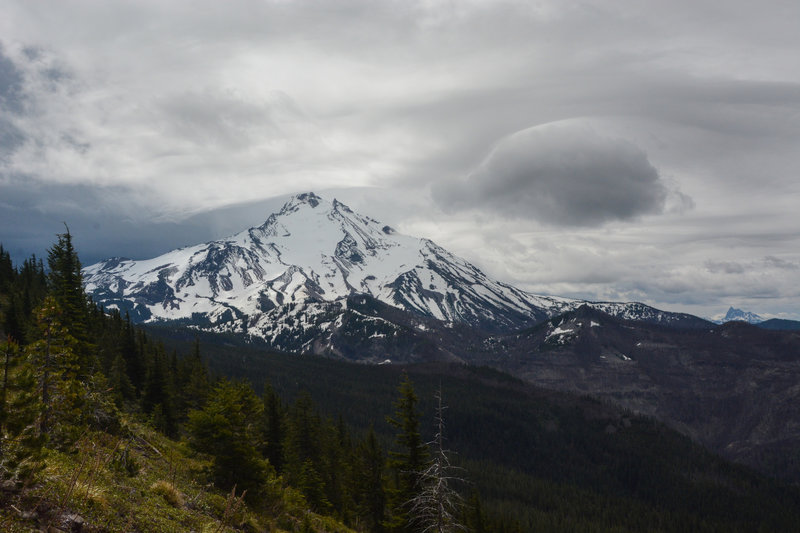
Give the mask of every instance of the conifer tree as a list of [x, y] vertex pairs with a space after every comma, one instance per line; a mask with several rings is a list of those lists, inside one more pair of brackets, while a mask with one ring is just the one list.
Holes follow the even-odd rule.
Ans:
[[[80, 351], [88, 352], [87, 340], [88, 300], [83, 288], [81, 269], [81, 265], [72, 243], [72, 237], [67, 226], [66, 232], [57, 236], [57, 241], [50, 249], [48, 253], [49, 279], [49, 292], [61, 310], [61, 322], [66, 331], [81, 344]], [[82, 353], [82, 357], [88, 357], [88, 353]]]
[[125, 312], [123, 331], [120, 346], [121, 354], [125, 362], [128, 376], [137, 394], [141, 394], [146, 377], [146, 373], [144, 353], [144, 347], [147, 343], [147, 339], [143, 331], [140, 330], [137, 338], [137, 330], [133, 327], [129, 314]]
[[177, 422], [175, 413], [174, 394], [168, 360], [163, 347], [160, 343], [153, 346], [149, 346], [146, 371], [146, 377], [141, 402], [142, 410], [149, 415], [154, 426], [160, 431], [167, 435], [172, 436], [177, 433]]
[[321, 432], [323, 436], [322, 441], [322, 454], [320, 468], [325, 487], [326, 499], [337, 512], [338, 516], [345, 520], [352, 518], [354, 511], [354, 503], [351, 484], [353, 463], [353, 452], [351, 438], [342, 418], [340, 416], [336, 424], [329, 418], [322, 425]]
[[390, 452], [388, 463], [394, 474], [394, 485], [389, 492], [389, 507], [390, 515], [385, 524], [387, 528], [393, 531], [414, 531], [408, 519], [411, 501], [418, 495], [422, 488], [421, 477], [427, 463], [428, 451], [419, 429], [419, 414], [417, 408], [418, 398], [408, 375], [405, 371], [398, 390], [401, 397], [395, 402], [395, 416], [386, 418], [388, 422], [398, 430], [395, 441], [398, 449]]
[[41, 404], [37, 389], [37, 379], [31, 365], [25, 364], [18, 345], [12, 341], [8, 341], [2, 346], [3, 356], [3, 390], [2, 399], [4, 411], [0, 431], [0, 479], [10, 480], [22, 483], [32, 480], [43, 467], [42, 453], [45, 437], [39, 430], [39, 418], [41, 411]]
[[113, 400], [118, 407], [122, 407], [125, 402], [135, 398], [135, 389], [127, 373], [126, 364], [121, 353], [117, 353], [108, 372], [108, 382]]
[[41, 403], [41, 412], [39, 424], [39, 429], [42, 434], [48, 435], [51, 429], [52, 415], [56, 387], [60, 384], [62, 373], [69, 371], [74, 372], [74, 355], [72, 351], [74, 340], [63, 328], [60, 319], [61, 311], [54, 299], [48, 298], [38, 312], [37, 321], [41, 329], [41, 339], [29, 347], [30, 362], [39, 376], [39, 387]]
[[474, 533], [485, 533], [487, 530], [487, 521], [484, 513], [482, 504], [478, 493], [475, 489], [470, 497], [468, 504], [464, 507], [464, 522], [467, 529]]
[[275, 470], [280, 473], [284, 471], [285, 458], [284, 449], [284, 444], [286, 432], [286, 410], [280, 398], [269, 383], [265, 383], [263, 395], [264, 412], [263, 417], [263, 453]]
[[258, 453], [259, 433], [256, 422], [261, 418], [262, 404], [248, 384], [232, 382], [223, 379], [213, 389], [206, 404], [202, 410], [190, 411], [187, 426], [192, 446], [202, 452], [210, 454], [213, 459], [212, 473], [215, 484], [228, 491], [235, 485], [241, 490], [247, 490], [250, 497], [255, 496], [263, 489], [269, 470], [268, 465]]
[[77, 342], [62, 325], [61, 318], [63, 314], [55, 299], [48, 296], [35, 314], [40, 339], [26, 346], [26, 363], [36, 382], [35, 390], [39, 399], [38, 429], [40, 434], [60, 445], [70, 444], [80, 435], [86, 422], [85, 400], [86, 392], [84, 385], [78, 378], [78, 361], [74, 349]]
[[309, 393], [305, 390], [298, 397], [289, 412], [286, 442], [287, 465], [291, 474], [297, 474], [304, 463], [309, 460], [314, 464], [318, 464], [320, 456], [320, 425], [318, 417], [314, 411], [313, 402]]
[[314, 411], [313, 402], [310, 395], [307, 391], [300, 394], [290, 410], [288, 420], [284, 450], [286, 469], [290, 482], [295, 483], [315, 510], [327, 510], [331, 504], [325, 496], [324, 488], [325, 484], [321, 474], [322, 468], [322, 429], [320, 420]]
[[13, 292], [8, 293], [8, 304], [2, 316], [2, 329], [8, 337], [18, 342], [24, 342], [24, 333], [22, 327], [21, 315], [18, 302], [18, 296]]
[[23, 346], [36, 339], [37, 333], [33, 313], [34, 309], [40, 306], [47, 293], [47, 283], [43, 263], [36, 260], [35, 255], [25, 260], [17, 275], [16, 288], [12, 290], [12, 304], [16, 309], [16, 323], [17, 329], [16, 333], [12, 330], [7, 331]]
[[0, 310], [0, 328], [5, 335], [9, 335], [18, 343], [23, 346], [36, 338], [36, 328], [32, 318], [33, 310], [41, 304], [46, 293], [46, 280], [43, 264], [33, 256], [25, 260], [20, 270], [13, 270], [5, 289], [0, 289], [0, 307], [5, 308]]
[[0, 391], [0, 457], [2, 457], [2, 439], [4, 434], [6, 419], [8, 415], [8, 409], [7, 405], [8, 399], [10, 373], [16, 364], [19, 347], [17, 343], [9, 336], [8, 336], [5, 342], [0, 345], [0, 356], [2, 356], [2, 380], [0, 383], [1, 390]]
[[383, 479], [385, 459], [384, 453], [378, 441], [373, 427], [371, 426], [366, 438], [358, 447], [357, 484], [357, 496], [358, 500], [357, 511], [359, 516], [365, 523], [369, 531], [377, 533], [384, 531], [384, 522], [386, 518], [386, 508], [387, 500]]
[[181, 371], [181, 396], [183, 405], [182, 409], [188, 410], [201, 408], [205, 403], [211, 388], [208, 372], [201, 355], [199, 341], [195, 340], [191, 354], [183, 360]]
[[302, 464], [300, 471], [295, 478], [297, 487], [305, 497], [307, 502], [314, 511], [322, 513], [326, 513], [330, 511], [332, 506], [326, 495], [324, 481], [318, 470], [311, 460], [305, 460]]
[[3, 247], [0, 243], [0, 292], [7, 292], [15, 278], [16, 273], [11, 260], [10, 255]]

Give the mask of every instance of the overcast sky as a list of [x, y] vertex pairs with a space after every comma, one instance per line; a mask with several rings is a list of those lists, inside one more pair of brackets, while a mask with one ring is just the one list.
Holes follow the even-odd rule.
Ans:
[[427, 237], [473, 262], [498, 279], [535, 292], [592, 299], [641, 301], [662, 308], [712, 316], [733, 305], [766, 315], [800, 319], [800, 2], [790, 1], [442, 1], [54, 1], [0, 0], [0, 242], [18, 261], [32, 253], [42, 255], [68, 222], [85, 265], [113, 255], [143, 258], [260, 224], [287, 194], [311, 190], [337, 199], [408, 234]]

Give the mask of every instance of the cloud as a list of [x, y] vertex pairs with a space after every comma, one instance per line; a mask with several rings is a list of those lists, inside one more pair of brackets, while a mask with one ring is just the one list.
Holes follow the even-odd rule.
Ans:
[[764, 259], [764, 263], [769, 267], [785, 270], [794, 270], [792, 271], [800, 270], [800, 264], [796, 262], [786, 260], [778, 257], [772, 256], [766, 256]]
[[230, 150], [241, 150], [254, 144], [280, 141], [299, 133], [309, 134], [308, 128], [303, 129], [307, 119], [289, 95], [276, 90], [257, 101], [249, 100], [233, 91], [212, 91], [208, 89], [164, 96], [152, 109], [152, 122], [160, 125], [160, 131], [165, 138], [174, 138], [192, 146], [212, 147]]
[[626, 140], [604, 136], [585, 126], [568, 122], [543, 125], [523, 130], [501, 140], [488, 156], [466, 179], [439, 183], [433, 189], [434, 199], [446, 209], [472, 208], [489, 209], [503, 216], [537, 220], [545, 223], [573, 226], [595, 225], [615, 220], [630, 220], [646, 214], [662, 213], [665, 207], [668, 191], [658, 172], [641, 149]]
[[10, 58], [5, 55], [3, 47], [0, 42], [0, 161], [6, 160], [9, 155], [24, 142], [24, 135], [11, 119], [12, 116], [20, 114], [24, 108], [23, 73]]
[[706, 269], [713, 274], [721, 273], [730, 274], [743, 274], [751, 268], [738, 262], [728, 261], [707, 261], [705, 264]]
[[19, 113], [22, 112], [24, 106], [23, 79], [23, 73], [10, 58], [5, 55], [2, 44], [0, 44], [0, 108], [7, 112]]
[[0, 243], [11, 254], [14, 261], [19, 262], [33, 254], [41, 258], [53, 243], [56, 234], [63, 232], [65, 222], [69, 226], [82, 262], [87, 265], [112, 256], [124, 256], [140, 259], [152, 257], [178, 247], [220, 238], [265, 221], [268, 214], [278, 209], [280, 205], [258, 203], [217, 210], [177, 220], [155, 216], [143, 216], [139, 191], [134, 188], [115, 186], [100, 187], [78, 184], [45, 183], [28, 176], [6, 176], [0, 190], [0, 228], [12, 228], [13, 231], [0, 232]]

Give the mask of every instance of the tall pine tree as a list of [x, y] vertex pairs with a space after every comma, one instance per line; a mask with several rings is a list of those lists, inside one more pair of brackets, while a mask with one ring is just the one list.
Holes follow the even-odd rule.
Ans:
[[57, 241], [50, 249], [48, 253], [48, 264], [49, 268], [48, 283], [49, 293], [53, 298], [61, 311], [61, 324], [65, 331], [77, 341], [75, 348], [82, 370], [88, 371], [95, 362], [92, 358], [88, 337], [89, 303], [83, 287], [80, 261], [72, 243], [72, 237], [67, 226], [66, 232], [57, 236]]
[[26, 347], [26, 363], [36, 380], [36, 391], [39, 399], [40, 411], [38, 422], [39, 432], [48, 439], [55, 439], [55, 444], [70, 444], [83, 431], [86, 393], [84, 385], [79, 378], [79, 366], [75, 348], [77, 342], [62, 322], [63, 313], [55, 299], [49, 295], [37, 310], [36, 317], [39, 339]]
[[265, 383], [262, 399], [264, 406], [262, 435], [262, 453], [279, 474], [284, 472], [285, 458], [284, 446], [285, 442], [287, 419], [286, 409], [277, 393], [269, 383]]
[[358, 463], [356, 467], [357, 475], [357, 511], [359, 516], [370, 532], [380, 533], [384, 531], [384, 522], [386, 518], [386, 509], [387, 499], [383, 479], [385, 459], [383, 451], [378, 441], [373, 427], [371, 426], [366, 438], [359, 446], [357, 455]]
[[41, 403], [37, 388], [37, 377], [31, 365], [26, 364], [17, 344], [8, 339], [0, 348], [3, 357], [2, 422], [0, 426], [0, 479], [14, 481], [22, 484], [32, 481], [43, 467], [43, 448], [46, 438], [40, 431]]
[[392, 470], [394, 479], [393, 487], [389, 492], [389, 506], [390, 516], [384, 525], [392, 531], [409, 532], [414, 531], [410, 520], [409, 513], [412, 502], [422, 489], [422, 473], [427, 465], [428, 452], [426, 444], [421, 435], [419, 426], [418, 399], [408, 374], [404, 372], [401, 383], [398, 389], [400, 395], [395, 404], [395, 416], [387, 418], [388, 422], [398, 430], [395, 441], [397, 449], [389, 453], [389, 466]]
[[242, 490], [247, 490], [249, 496], [254, 497], [264, 490], [269, 471], [269, 467], [266, 461], [262, 459], [258, 451], [259, 441], [258, 421], [261, 417], [263, 407], [262, 403], [248, 384], [228, 381], [223, 379], [214, 387], [204, 408], [190, 412], [187, 426], [192, 446], [202, 452], [209, 453], [213, 459], [212, 470], [214, 481], [219, 487], [228, 490], [235, 486]]

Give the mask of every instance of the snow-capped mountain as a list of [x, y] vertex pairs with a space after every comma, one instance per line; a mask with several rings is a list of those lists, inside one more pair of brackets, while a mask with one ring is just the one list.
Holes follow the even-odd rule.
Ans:
[[[398, 336], [399, 321], [422, 332], [434, 325], [464, 325], [490, 332], [510, 331], [577, 307], [587, 302], [532, 294], [491, 279], [476, 267], [426, 239], [403, 235], [373, 219], [358, 214], [336, 200], [330, 202], [312, 193], [297, 194], [261, 225], [220, 240], [175, 250], [149, 260], [109, 259], [83, 269], [86, 288], [97, 303], [129, 312], [135, 321], [182, 321], [208, 330], [241, 332], [264, 339], [278, 348], [323, 351], [330, 346], [322, 346], [356, 314], [365, 336]], [[689, 315], [665, 313], [641, 304], [604, 303], [590, 305], [616, 316], [662, 323], [685, 321]], [[418, 318], [417, 322], [384, 318], [392, 312], [386, 308], [370, 317], [352, 307], [354, 295], [398, 309]]]
[[725, 315], [716, 317], [714, 321], [720, 324], [733, 321], [741, 321], [753, 324], [757, 324], [762, 322], [766, 319], [755, 313], [742, 310], [731, 306]]

